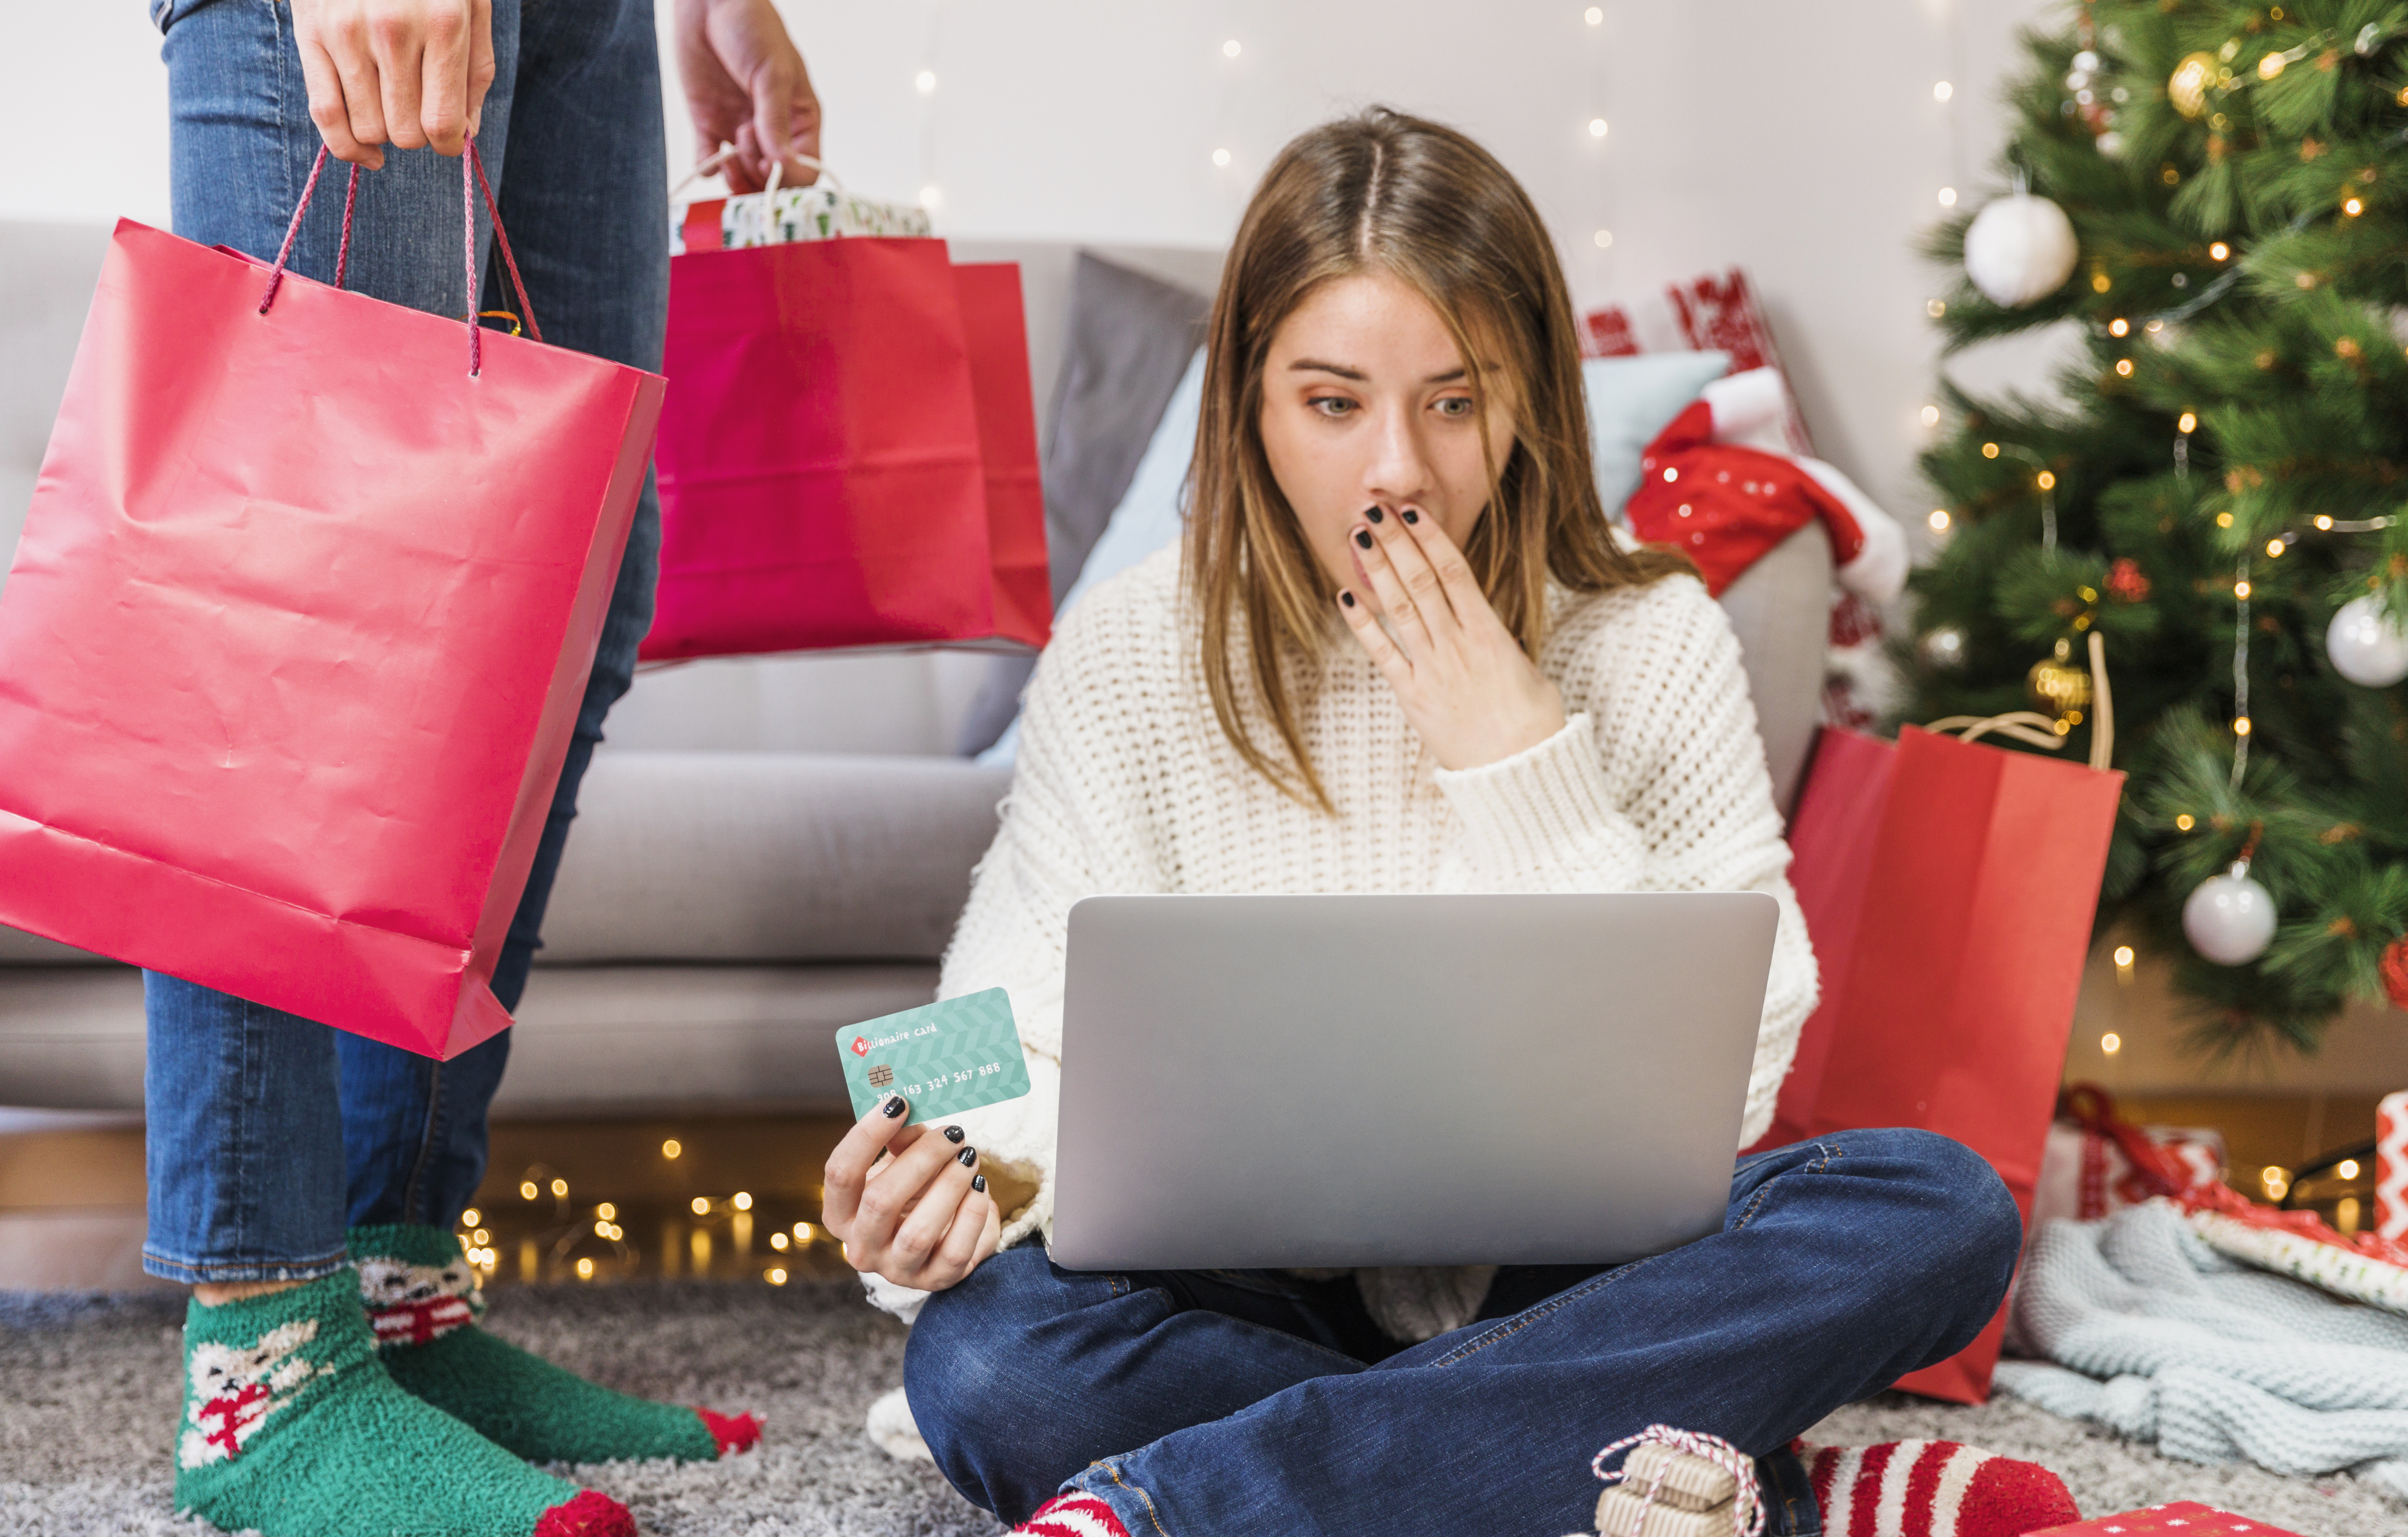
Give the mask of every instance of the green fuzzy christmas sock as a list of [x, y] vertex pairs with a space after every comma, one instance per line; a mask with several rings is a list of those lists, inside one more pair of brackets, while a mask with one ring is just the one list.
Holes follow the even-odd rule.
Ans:
[[369, 1537], [635, 1537], [636, 1526], [626, 1508], [600, 1494], [546, 1475], [396, 1386], [379, 1360], [374, 1339], [357, 1303], [357, 1277], [346, 1270], [296, 1286], [213, 1307], [191, 1304], [185, 1330], [185, 1402], [176, 1442], [175, 1503], [229, 1531], [255, 1530], [271, 1537], [319, 1537], [337, 1532]]
[[395, 1382], [496, 1444], [531, 1460], [578, 1463], [663, 1458], [702, 1462], [752, 1446], [759, 1437], [755, 1418], [646, 1401], [597, 1386], [488, 1333], [479, 1326], [484, 1301], [457, 1241], [439, 1228], [405, 1226], [354, 1228], [349, 1238], [379, 1355]]

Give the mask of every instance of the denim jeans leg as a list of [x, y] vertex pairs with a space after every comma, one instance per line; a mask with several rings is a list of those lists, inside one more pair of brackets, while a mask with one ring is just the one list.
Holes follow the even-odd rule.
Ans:
[[[146, 1122], [150, 1185], [146, 1269], [178, 1281], [295, 1278], [328, 1272], [344, 1257], [344, 1148], [336, 1034], [322, 1025], [155, 973], [147, 978]], [[157, 0], [170, 103], [171, 207], [178, 235], [268, 259], [277, 253], [321, 145], [309, 110], [285, 0]], [[462, 213], [458, 164], [424, 151], [389, 151], [384, 170], [363, 174], [346, 282], [377, 297], [448, 315], [465, 309], [466, 283], [458, 260]], [[294, 270], [331, 281], [339, 243], [342, 167], [337, 166], [293, 245]], [[497, 79], [489, 100], [486, 153], [500, 156], [516, 54], [517, 0], [498, 0], [494, 7]]]
[[148, 1273], [185, 1284], [311, 1279], [341, 1268], [346, 1251], [341, 1199], [341, 1140], [333, 1034], [325, 1026], [158, 973], [145, 978], [148, 1050], [145, 1070], [148, 1233], [141, 1259]]
[[990, 1257], [958, 1286], [929, 1297], [906, 1344], [905, 1380], [914, 1417], [941, 1471], [965, 1497], [1015, 1525], [1096, 1459], [1226, 1415], [1318, 1376], [1361, 1372], [1363, 1362], [1306, 1336], [1322, 1332], [1312, 1319], [1275, 1297], [1222, 1295], [1199, 1304], [1180, 1283], [1198, 1278], [1073, 1272], [1051, 1264], [1041, 1244], [1029, 1241]]
[[[500, 108], [489, 102], [481, 145], [507, 130], [507, 162], [486, 151], [502, 218], [545, 341], [647, 369], [659, 368], [666, 308], [667, 222], [661, 89], [652, 9], [644, 0], [528, 6], [517, 18], [514, 89]], [[470, 1200], [486, 1167], [488, 1108], [509, 1056], [507, 1032], [443, 1064], [349, 1035], [340, 1041], [350, 1217], [354, 1224], [407, 1222], [450, 1227]], [[657, 492], [648, 473], [546, 826], [491, 984], [496, 999], [514, 1012], [523, 992], [584, 776], [609, 709], [632, 683], [638, 646], [651, 623], [659, 537]], [[488, 261], [483, 309], [517, 307], [497, 262]]]
[[[1596, 1449], [1658, 1421], [1718, 1435], [1772, 1464], [1787, 1489], [1769, 1530], [1803, 1535], [1820, 1527], [1780, 1449], [1829, 1412], [1962, 1348], [1987, 1324], [2006, 1288], [2021, 1238], [2014, 1201], [1987, 1165], [1958, 1144], [1919, 1130], [1846, 1132], [1747, 1159], [1736, 1170], [1725, 1229], [1669, 1253], [1609, 1270], [1506, 1318], [1473, 1324], [1352, 1373], [1317, 1375], [1227, 1415], [1182, 1429], [1076, 1473], [1068, 1485], [1107, 1501], [1132, 1532], [1228, 1537], [1308, 1530], [1341, 1537], [1416, 1530], [1560, 1532], [1585, 1529], [1598, 1490], [1587, 1465]], [[1235, 1369], [1240, 1351], [1230, 1341], [1217, 1360], [1135, 1361], [1123, 1382], [1088, 1384], [1095, 1395], [1147, 1400], [1177, 1389], [1176, 1372], [1209, 1391]]]

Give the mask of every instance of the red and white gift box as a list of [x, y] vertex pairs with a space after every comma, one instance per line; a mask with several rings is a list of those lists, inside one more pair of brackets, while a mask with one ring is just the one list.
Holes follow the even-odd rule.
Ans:
[[2194, 1501], [2177, 1501], [2114, 1515], [2100, 1517], [2028, 1533], [2026, 1537], [2299, 1537], [2285, 1529]]
[[2035, 1235], [2044, 1222], [2057, 1219], [2091, 1221], [2159, 1195], [2175, 1196], [2222, 1181], [2226, 1149], [2221, 1134], [2214, 1129], [2136, 1126], [2118, 1117], [2110, 1096], [2094, 1085], [2071, 1085], [2060, 1099], [2057, 1120], [2050, 1128], [2037, 1184], [2030, 1229]]

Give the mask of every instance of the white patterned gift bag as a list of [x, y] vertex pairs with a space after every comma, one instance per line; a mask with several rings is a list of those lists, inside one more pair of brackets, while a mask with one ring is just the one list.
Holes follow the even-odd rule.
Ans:
[[672, 193], [671, 254], [851, 237], [929, 237], [933, 227], [925, 208], [881, 201], [846, 191], [821, 162], [801, 157], [821, 174], [814, 185], [781, 187], [782, 165], [772, 166], [769, 185], [763, 193], [696, 201], [679, 208], [674, 203], [676, 192], [716, 168], [732, 151], [725, 148], [703, 162]]

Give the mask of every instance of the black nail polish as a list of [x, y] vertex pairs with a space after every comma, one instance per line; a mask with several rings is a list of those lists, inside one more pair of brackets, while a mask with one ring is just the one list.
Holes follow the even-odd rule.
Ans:
[[902, 1114], [908, 1107], [905, 1098], [899, 1095], [890, 1097], [882, 1107], [882, 1113], [889, 1119]]
[[1373, 536], [1367, 530], [1358, 530], [1354, 535], [1354, 540], [1361, 549], [1368, 550], [1373, 547]]
[[1382, 508], [1375, 504], [1368, 508], [1364, 515], [1369, 523], [1377, 524], [1383, 521], [1385, 515]]
[[1409, 524], [1418, 524], [1419, 516], [1417, 511], [1409, 508], [1402, 510], [1401, 515], [1404, 522]]
[[977, 1150], [973, 1147], [964, 1147], [956, 1156], [958, 1161], [965, 1167], [971, 1167], [975, 1165], [977, 1157]]
[[988, 1185], [982, 1174], [974, 1176], [971, 1185], [972, 1189], [979, 1193], [984, 1193]]
[[1356, 601], [1351, 591], [1342, 591], [1340, 596], [1341, 604], [1348, 608], [1355, 607]]
[[966, 1134], [962, 1128], [957, 1126], [949, 1126], [943, 1128], [942, 1134], [948, 1142], [958, 1144], [964, 1141]]

